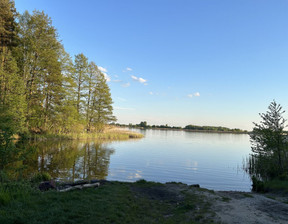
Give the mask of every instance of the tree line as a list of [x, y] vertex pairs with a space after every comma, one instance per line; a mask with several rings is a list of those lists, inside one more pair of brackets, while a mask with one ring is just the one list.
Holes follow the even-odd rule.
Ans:
[[132, 124], [130, 123], [129, 125], [119, 124], [114, 124], [121, 127], [139, 128], [150, 129], [168, 129], [181, 130], [185, 130], [190, 131], [188, 130], [195, 131], [220, 132], [247, 133], [247, 131], [236, 128], [232, 129], [225, 127], [218, 126], [220, 127], [214, 126], [204, 126], [188, 125], [183, 128], [179, 126], [169, 126], [168, 124], [162, 125], [150, 125], [146, 122], [148, 121], [142, 121], [138, 124]]
[[35, 133], [45, 133], [50, 132], [55, 134], [59, 134], [75, 132], [81, 132], [102, 131], [105, 125], [110, 122], [116, 120], [113, 113], [111, 94], [104, 75], [93, 61], [89, 61], [87, 57], [82, 53], [75, 55], [74, 60], [65, 50], [60, 40], [56, 29], [52, 24], [51, 18], [43, 12], [35, 11], [31, 14], [27, 11], [20, 15], [16, 10], [14, 1], [10, 0], [0, 0], [0, 125], [0, 133], [17, 132], [18, 134], [30, 132]]

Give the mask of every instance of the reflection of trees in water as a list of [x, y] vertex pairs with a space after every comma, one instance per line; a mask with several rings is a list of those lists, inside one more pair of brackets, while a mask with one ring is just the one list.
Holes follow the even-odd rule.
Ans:
[[110, 155], [114, 153], [114, 149], [109, 149], [106, 144], [97, 142], [90, 142], [84, 144], [81, 150], [81, 154], [77, 161], [75, 162], [73, 170], [73, 178], [71, 179], [105, 179], [108, 174], [108, 171], [110, 159]]
[[107, 144], [100, 142], [90, 142], [68, 141], [47, 141], [43, 142], [35, 142], [29, 144], [37, 149], [28, 159], [24, 161], [26, 168], [23, 175], [27, 177], [36, 172], [47, 172], [54, 178], [73, 181], [79, 179], [105, 179], [108, 174], [108, 171], [110, 159], [110, 155], [114, 153], [114, 149], [108, 148]]

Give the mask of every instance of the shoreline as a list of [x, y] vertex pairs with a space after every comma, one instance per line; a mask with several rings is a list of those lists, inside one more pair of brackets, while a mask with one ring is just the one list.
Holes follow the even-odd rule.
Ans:
[[[136, 197], [143, 196], [147, 199], [166, 201], [175, 200], [175, 196], [179, 198], [183, 197], [183, 193], [189, 200], [193, 199], [189, 196], [193, 196], [194, 202], [198, 204], [197, 210], [201, 210], [201, 220], [194, 216], [195, 220], [190, 220], [191, 221], [201, 221], [198, 223], [205, 223], [211, 221], [217, 223], [240, 223], [253, 223], [286, 223], [288, 216], [288, 203], [287, 205], [288, 195], [283, 195], [280, 193], [257, 193], [252, 191], [248, 192], [238, 191], [216, 191], [204, 188], [197, 184], [190, 185], [179, 182], [171, 182], [163, 183], [148, 181], [142, 179], [135, 182], [112, 181], [104, 180], [99, 180], [99, 187], [107, 185], [128, 185], [134, 194], [136, 193]], [[193, 208], [189, 208], [187, 213], [198, 213]], [[179, 205], [183, 200], [179, 200]], [[254, 216], [257, 212], [258, 216]]]
[[[24, 190], [26, 196], [23, 196], [18, 193], [17, 197], [10, 197], [10, 201], [6, 201], [0, 208], [1, 215], [0, 222], [5, 224], [9, 219], [9, 223], [15, 223], [18, 219], [23, 223], [39, 223], [46, 216], [45, 223], [68, 223], [72, 220], [78, 223], [95, 223], [95, 220], [100, 223], [197, 223], [225, 223], [229, 224], [244, 223], [264, 223], [268, 224], [281, 223], [287, 223], [288, 215], [288, 195], [284, 196], [279, 195], [261, 194], [250, 192], [228, 191], [215, 191], [202, 188], [198, 185], [189, 185], [181, 183], [169, 182], [164, 184], [142, 180], [134, 182], [102, 181], [100, 180], [93, 183], [82, 183], [84, 187], [78, 187], [74, 185], [72, 190], [61, 189], [63, 191], [49, 190], [42, 192], [30, 186], [31, 190]], [[9, 188], [11, 193], [14, 193], [13, 188]], [[53, 212], [54, 216], [50, 215]]]

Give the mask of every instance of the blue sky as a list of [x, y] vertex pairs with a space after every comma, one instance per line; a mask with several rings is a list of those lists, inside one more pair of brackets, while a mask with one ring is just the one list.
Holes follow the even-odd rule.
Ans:
[[[270, 102], [274, 99], [288, 110], [288, 0], [216, 0], [107, 0], [103, 1], [99, 0], [15, 0], [17, 11], [22, 13], [27, 9], [30, 13], [35, 9], [43, 11], [51, 17], [66, 50], [72, 56], [83, 52], [90, 60], [95, 62], [110, 78], [109, 84], [114, 104], [114, 111], [119, 123], [139, 123], [146, 120], [149, 124], [165, 124], [183, 126], [188, 124], [224, 126], [232, 128], [236, 127], [250, 130], [253, 126], [252, 122], [260, 122], [259, 113], [266, 111]], [[288, 118], [288, 112], [283, 115]]]

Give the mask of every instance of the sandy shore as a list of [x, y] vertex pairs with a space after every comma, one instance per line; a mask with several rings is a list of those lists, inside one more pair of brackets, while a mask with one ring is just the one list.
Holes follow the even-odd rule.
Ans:
[[[207, 202], [211, 205], [210, 210], [215, 215], [211, 218], [217, 223], [238, 224], [288, 224], [288, 195], [285, 196], [281, 195], [261, 194], [249, 192], [225, 191], [212, 191], [205, 189], [190, 186], [182, 184], [167, 184], [161, 190], [176, 193], [180, 197], [182, 191], [199, 196], [203, 200]], [[154, 192], [145, 192], [149, 194]], [[162, 194], [166, 196], [170, 194]], [[206, 214], [210, 216], [209, 213]]]
[[[263, 224], [288, 223], [288, 197], [272, 197], [272, 196], [253, 193], [229, 192], [215, 192], [215, 195], [207, 195], [208, 198], [215, 199], [212, 207], [215, 212], [222, 223], [234, 224], [239, 223], [255, 223]], [[222, 200], [217, 200], [217, 197], [222, 198]]]

